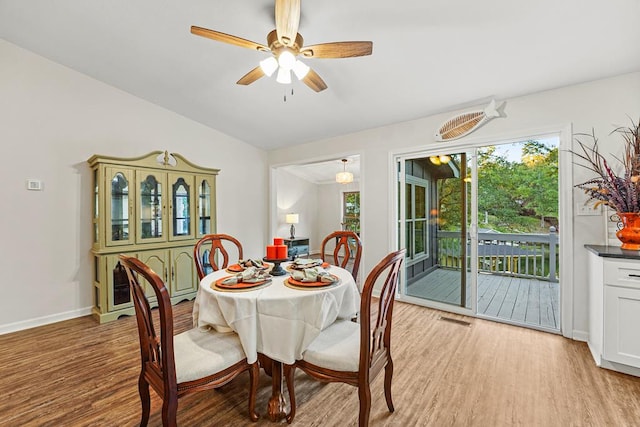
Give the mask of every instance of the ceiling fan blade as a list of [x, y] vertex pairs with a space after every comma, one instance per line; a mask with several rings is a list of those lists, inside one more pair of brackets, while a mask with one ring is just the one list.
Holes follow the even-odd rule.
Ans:
[[237, 84], [242, 85], [248, 85], [254, 82], [265, 75], [260, 66], [258, 66], [250, 71], [237, 81]]
[[322, 79], [313, 69], [309, 69], [308, 73], [306, 75], [301, 81], [316, 92], [320, 92], [328, 87]]
[[191, 26], [191, 33], [200, 36], [214, 40], [238, 46], [246, 48], [269, 52], [270, 50], [268, 47], [258, 43], [231, 35], [216, 31], [196, 26]]
[[300, 0], [275, 0], [275, 13], [276, 29], [279, 42], [285, 46], [293, 46], [298, 32], [300, 17]]
[[304, 47], [300, 50], [300, 54], [308, 58], [339, 58], [356, 57], [369, 55], [372, 53], [373, 43], [370, 41], [346, 41], [344, 42], [335, 42], [312, 45]]

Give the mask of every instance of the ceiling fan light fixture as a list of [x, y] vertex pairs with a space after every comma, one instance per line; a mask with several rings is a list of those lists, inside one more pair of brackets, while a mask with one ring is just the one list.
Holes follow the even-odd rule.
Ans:
[[290, 84], [291, 82], [291, 73], [289, 69], [286, 69], [282, 67], [278, 68], [278, 72], [276, 80], [278, 83], [285, 84]]
[[293, 71], [298, 79], [301, 80], [306, 76], [310, 69], [310, 67], [305, 64], [301, 61], [297, 59], [293, 68]]
[[260, 62], [260, 66], [265, 75], [271, 77], [278, 67], [278, 61], [272, 56], [271, 56], [261, 61]]
[[278, 56], [278, 63], [281, 68], [288, 70], [292, 69], [296, 63], [295, 55], [288, 49], [283, 49]]

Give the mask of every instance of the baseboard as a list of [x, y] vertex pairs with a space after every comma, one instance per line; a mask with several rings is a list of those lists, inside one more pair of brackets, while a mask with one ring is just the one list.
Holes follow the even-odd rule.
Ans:
[[41, 317], [8, 324], [0, 325], [0, 335], [2, 335], [32, 328], [71, 319], [84, 316], [91, 314], [91, 307], [87, 307], [80, 309]]
[[588, 332], [585, 331], [573, 330], [572, 338], [573, 340], [587, 342], [588, 340]]

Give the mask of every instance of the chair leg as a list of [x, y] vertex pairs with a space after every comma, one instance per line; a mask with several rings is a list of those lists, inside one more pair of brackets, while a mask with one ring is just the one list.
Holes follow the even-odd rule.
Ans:
[[149, 384], [144, 380], [142, 374], [139, 378], [138, 385], [142, 411], [140, 425], [140, 427], [146, 427], [148, 423], [150, 414], [150, 397]]
[[294, 386], [294, 378], [296, 367], [295, 365], [284, 364], [284, 376], [286, 381], [290, 402], [290, 412], [286, 416], [287, 423], [292, 423], [294, 419], [296, 411], [295, 391]]
[[259, 419], [259, 414], [255, 410], [257, 392], [259, 381], [260, 368], [257, 362], [256, 362], [251, 365], [249, 370], [250, 380], [249, 408], [249, 415], [251, 420], [255, 422]]
[[393, 373], [393, 363], [390, 357], [385, 367], [385, 371], [384, 386], [385, 396], [388, 408], [390, 412], [394, 412], [394, 406], [392, 401], [391, 388], [392, 379]]
[[177, 427], [177, 413], [178, 401], [177, 396], [174, 395], [173, 397], [165, 396], [163, 403], [162, 409], [162, 413], [163, 427]]
[[370, 411], [371, 401], [371, 397], [370, 388], [368, 383], [364, 384], [360, 384], [358, 387], [359, 401], [359, 427], [366, 427], [368, 426]]

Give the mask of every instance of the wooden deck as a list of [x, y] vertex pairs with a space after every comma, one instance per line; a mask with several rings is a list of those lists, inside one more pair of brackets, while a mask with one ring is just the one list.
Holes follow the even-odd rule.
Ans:
[[[478, 314], [484, 315], [514, 322], [527, 326], [534, 326], [559, 330], [559, 284], [545, 281], [487, 274], [481, 273], [478, 278]], [[427, 276], [408, 286], [406, 294], [409, 296], [458, 305], [460, 301], [460, 279], [458, 270], [438, 269]], [[471, 308], [470, 289], [468, 284], [466, 306]]]

